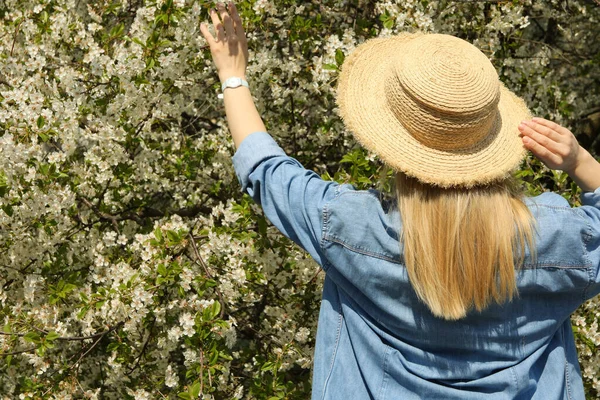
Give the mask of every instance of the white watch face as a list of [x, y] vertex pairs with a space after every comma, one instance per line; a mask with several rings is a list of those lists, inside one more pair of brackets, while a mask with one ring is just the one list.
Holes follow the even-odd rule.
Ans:
[[235, 88], [241, 86], [242, 84], [242, 79], [238, 77], [232, 77], [234, 78], [230, 78], [230, 79], [227, 86], [231, 88]]
[[248, 83], [243, 80], [243, 78], [239, 77], [230, 77], [222, 84], [222, 88], [223, 92], [226, 88], [237, 88], [241, 86], [243, 86], [248, 87]]

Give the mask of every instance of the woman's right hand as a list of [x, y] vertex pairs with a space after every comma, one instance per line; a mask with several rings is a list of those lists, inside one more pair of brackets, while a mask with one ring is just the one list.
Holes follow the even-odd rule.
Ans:
[[572, 132], [566, 128], [546, 119], [536, 117], [528, 121], [522, 121], [518, 128], [521, 133], [524, 146], [529, 150], [549, 168], [563, 170], [585, 191], [593, 191], [600, 187], [600, 164], [586, 150], [581, 147]]
[[202, 23], [200, 29], [202, 34], [209, 44], [212, 56], [221, 82], [223, 82], [230, 77], [236, 77], [245, 78], [245, 74], [248, 61], [248, 46], [245, 32], [243, 28], [241, 19], [234, 3], [230, 0], [229, 5], [229, 13], [222, 2], [217, 3], [217, 10], [211, 9], [210, 14], [216, 34], [216, 38], [211, 34], [206, 24]]

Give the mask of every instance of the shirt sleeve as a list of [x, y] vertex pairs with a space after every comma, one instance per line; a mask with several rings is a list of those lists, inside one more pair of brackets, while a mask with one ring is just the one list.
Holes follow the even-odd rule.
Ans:
[[590, 286], [586, 292], [586, 298], [588, 299], [600, 294], [600, 187], [593, 192], [586, 192], [581, 195], [582, 206], [578, 209], [583, 212], [587, 218], [589, 225], [589, 234], [585, 241], [588, 253], [592, 263], [590, 282]]
[[243, 190], [251, 196], [257, 204], [261, 205], [266, 217], [285, 235], [306, 250], [318, 263], [322, 266], [322, 254], [321, 245], [323, 218], [323, 210], [326, 204], [336, 196], [339, 186], [336, 182], [324, 181], [314, 172], [306, 169], [296, 160], [286, 155], [269, 134], [265, 132], [255, 132], [244, 139], [233, 157], [233, 165]]

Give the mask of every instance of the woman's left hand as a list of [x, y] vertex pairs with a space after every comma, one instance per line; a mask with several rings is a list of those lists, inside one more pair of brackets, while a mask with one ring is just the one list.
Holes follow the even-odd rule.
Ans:
[[245, 32], [243, 28], [241, 19], [233, 2], [229, 2], [229, 13], [222, 2], [217, 4], [217, 10], [211, 9], [210, 14], [216, 34], [216, 39], [210, 32], [206, 23], [202, 23], [200, 29], [202, 34], [209, 44], [212, 56], [221, 82], [223, 82], [230, 77], [238, 77], [245, 78], [245, 74], [248, 61], [248, 47]]

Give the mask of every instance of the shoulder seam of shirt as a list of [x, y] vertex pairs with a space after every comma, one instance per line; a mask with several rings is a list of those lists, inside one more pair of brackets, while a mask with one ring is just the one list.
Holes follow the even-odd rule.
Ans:
[[368, 249], [363, 248], [359, 246], [350, 244], [343, 240], [335, 236], [330, 234], [326, 234], [323, 240], [338, 244], [351, 251], [364, 255], [373, 257], [394, 263], [402, 266], [402, 261], [391, 256], [382, 253], [374, 252]]
[[[334, 197], [323, 205], [322, 213], [322, 225], [321, 230], [320, 249], [322, 254], [326, 254], [324, 250], [324, 243], [326, 239], [328, 229], [329, 219], [329, 205], [333, 202], [343, 194], [347, 192], [352, 192], [348, 186], [344, 184], [338, 184], [334, 190]], [[323, 264], [323, 268], [326, 272], [328, 268], [327, 269]]]
[[583, 216], [579, 210], [580, 207], [563, 206], [559, 206], [533, 203], [532, 207], [541, 207], [559, 212], [566, 212], [574, 214], [577, 218], [581, 220], [587, 224], [589, 229], [590, 234], [591, 236], [591, 227], [587, 219]]
[[321, 250], [325, 255], [324, 242], [328, 241], [339, 244], [351, 251], [368, 256], [370, 256], [397, 264], [402, 265], [401, 261], [387, 254], [379, 253], [354, 245], [350, 244], [338, 237], [329, 233], [327, 227], [329, 220], [329, 205], [343, 196], [368, 196], [379, 201], [379, 197], [372, 192], [367, 190], [351, 190], [345, 185], [340, 184], [336, 189], [336, 194], [323, 208], [323, 230], [322, 228], [320, 247], [321, 245]]

